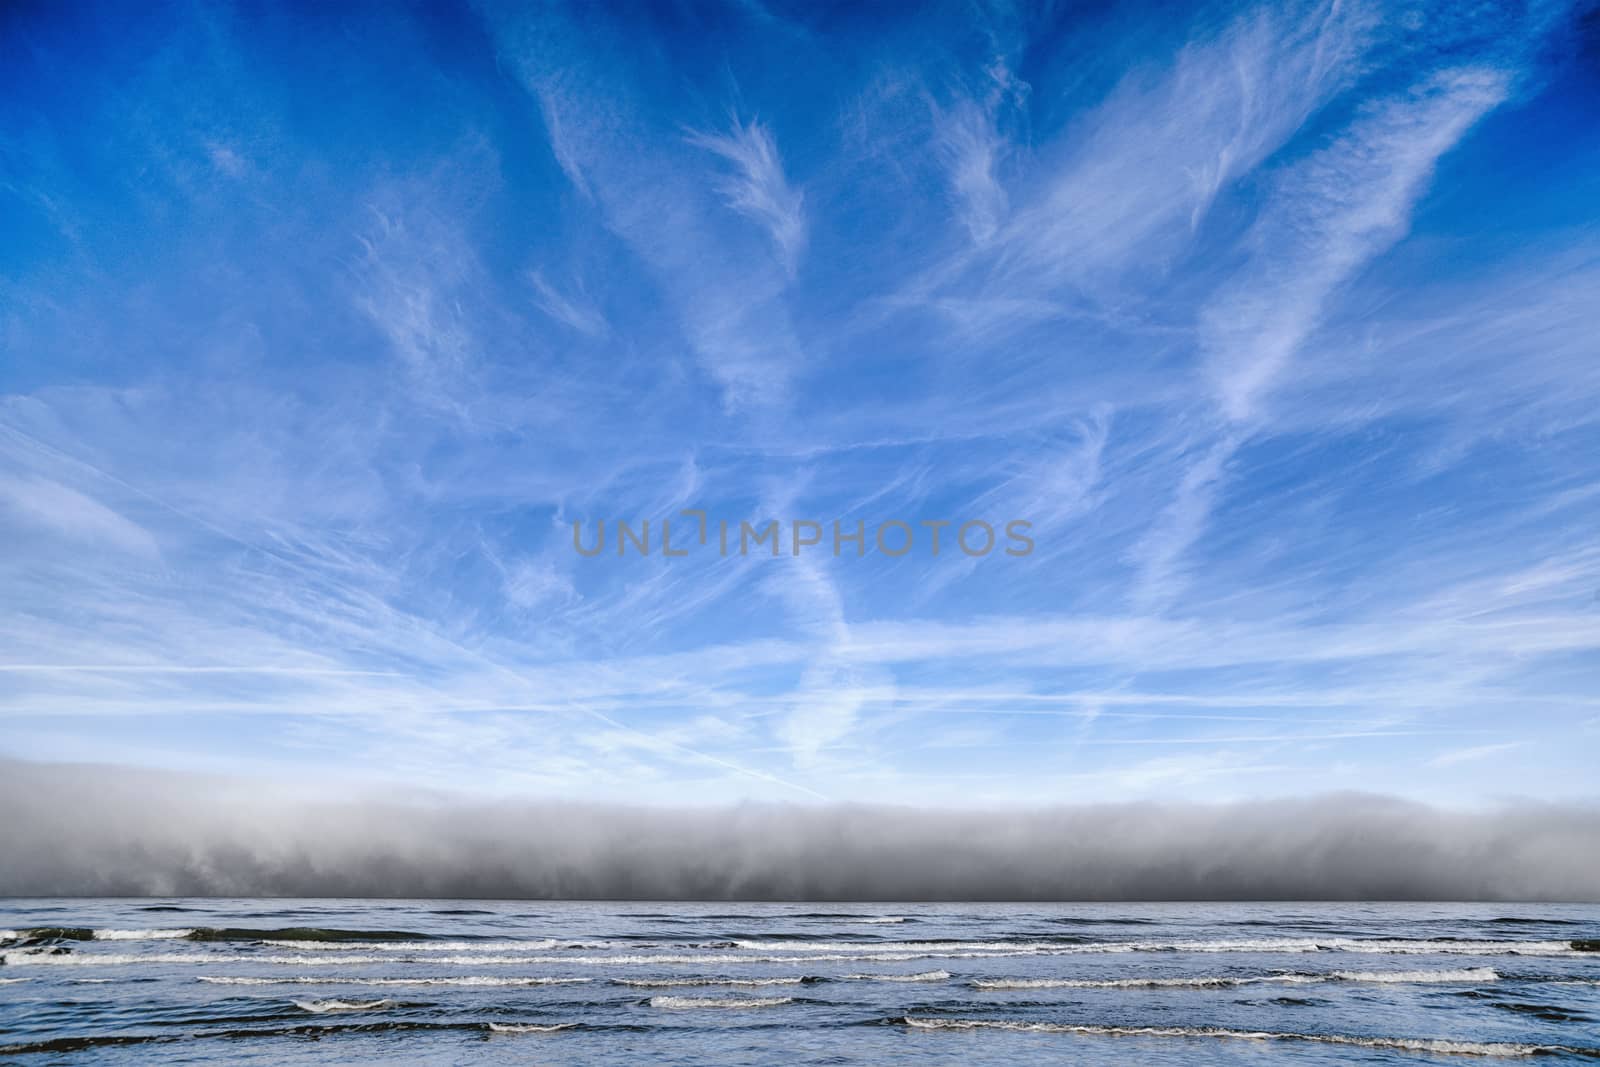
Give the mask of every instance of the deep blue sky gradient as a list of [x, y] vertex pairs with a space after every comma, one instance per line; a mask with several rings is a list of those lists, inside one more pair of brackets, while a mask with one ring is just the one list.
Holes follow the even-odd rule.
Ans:
[[[1006, 804], [1150, 797], [1208, 799], [1362, 788], [1448, 801], [1590, 796], [1600, 705], [1600, 52], [1593, 9], [1562, 4], [778, 5], [10, 5], [0, 19], [0, 741], [5, 754], [611, 800], [823, 799]], [[738, 520], [1030, 520], [1032, 556], [907, 555], [581, 559], [570, 547], [573, 521], [667, 519], [687, 507]]]

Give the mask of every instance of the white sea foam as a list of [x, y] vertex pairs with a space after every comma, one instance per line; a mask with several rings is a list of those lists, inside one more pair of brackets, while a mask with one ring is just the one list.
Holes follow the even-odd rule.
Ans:
[[500, 1033], [547, 1033], [560, 1031], [575, 1027], [576, 1023], [538, 1024], [506, 1023], [490, 1022], [487, 1027], [491, 1032]]
[[328, 965], [381, 963], [387, 964], [477, 965], [621, 966], [683, 965], [842, 962], [903, 962], [928, 959], [997, 958], [993, 953], [921, 953], [891, 952], [823, 953], [802, 955], [746, 954], [705, 952], [598, 955], [523, 955], [502, 956], [484, 955], [404, 957], [320, 955], [220, 957], [197, 954], [186, 958], [198, 963], [219, 959], [244, 960], [266, 964], [323, 966]]
[[347, 942], [283, 939], [262, 939], [259, 943], [268, 946], [308, 951], [447, 952], [490, 952], [547, 951], [561, 949], [602, 949], [615, 947], [615, 943], [563, 941], [549, 939], [522, 941], [437, 941], [405, 940], [385, 942]]
[[1467, 969], [1419, 971], [1340, 971], [1334, 972], [1333, 977], [1344, 981], [1382, 983], [1419, 984], [1432, 983], [1470, 983], [1499, 981], [1500, 975], [1491, 968], [1466, 968]]
[[971, 983], [975, 988], [995, 990], [1028, 989], [1182, 987], [1232, 986], [1262, 979], [1213, 976], [1196, 977], [1101, 979], [976, 979]]
[[[190, 964], [207, 966], [225, 963], [246, 963], [283, 966], [332, 966], [377, 964], [414, 964], [475, 966], [506, 965], [640, 966], [662, 964], [685, 964], [794, 962], [794, 957], [729, 954], [649, 954], [602, 956], [438, 956], [416, 957], [343, 954], [253, 955], [211, 952], [203, 949], [181, 954], [52, 953], [19, 951], [0, 953], [4, 965], [48, 965], [71, 966], [160, 964]], [[842, 961], [902, 961], [924, 957], [904, 954], [853, 954], [806, 958]]]
[[951, 976], [948, 971], [937, 970], [913, 974], [851, 974], [844, 977], [850, 980], [863, 980], [905, 983], [917, 983], [936, 982], [948, 980]]
[[216, 984], [264, 986], [290, 984], [390, 986], [524, 987], [589, 983], [593, 979], [574, 977], [455, 976], [406, 978], [362, 978], [326, 976], [244, 977], [220, 976], [198, 976], [197, 981]]
[[156, 929], [106, 929], [93, 931], [93, 939], [101, 941], [127, 941], [181, 939], [191, 936], [195, 931], [187, 928], [160, 928]]
[[985, 953], [1018, 954], [1046, 952], [1067, 947], [1058, 942], [1038, 941], [821, 941], [799, 942], [757, 939], [732, 941], [739, 948], [754, 951], [772, 952], [776, 951], [800, 954], [867, 952], [911, 952], [939, 955], [958, 953]]
[[787, 997], [745, 998], [719, 997], [691, 997], [667, 995], [652, 997], [650, 1003], [652, 1007], [671, 1009], [750, 1009], [772, 1007], [793, 1003], [793, 998]]
[[91, 952], [55, 953], [22, 950], [0, 953], [5, 964], [106, 965], [147, 963], [206, 964], [233, 962], [308, 966], [422, 963], [472, 966], [495, 965], [617, 966], [840, 962], [900, 962], [943, 959], [986, 959], [1110, 953], [1166, 952], [1181, 953], [1309, 953], [1322, 951], [1388, 955], [1559, 956], [1576, 952], [1568, 941], [1444, 941], [1260, 939], [1239, 941], [1054, 943], [1050, 942], [905, 942], [885, 943], [843, 942], [813, 943], [803, 948], [769, 941], [736, 942], [746, 953], [711, 952], [585, 955], [453, 955], [426, 953], [420, 956], [358, 954], [342, 951], [307, 954], [268, 956], [216, 953], [203, 947], [186, 954], [125, 955]]
[[6, 985], [22, 983], [30, 980], [24, 977], [19, 978], [0, 978], [0, 985]]
[[734, 978], [699, 977], [650, 979], [611, 979], [612, 984], [625, 987], [651, 988], [706, 987], [757, 987], [804, 984], [807, 980], [803, 975], [794, 977]]
[[1569, 941], [1448, 940], [1434, 941], [1387, 939], [1321, 938], [1262, 938], [1179, 941], [1115, 941], [1072, 943], [1024, 940], [994, 941], [865, 942], [861, 941], [795, 942], [752, 939], [732, 942], [741, 949], [809, 956], [825, 953], [913, 953], [906, 958], [981, 958], [985, 956], [1107, 954], [1173, 952], [1214, 954], [1231, 953], [1289, 953], [1339, 952], [1393, 955], [1567, 955], [1575, 951]]
[[1244, 976], [1137, 977], [1112, 979], [975, 979], [971, 985], [980, 989], [1040, 989], [1233, 987], [1241, 985], [1274, 983], [1307, 984], [1335, 981], [1406, 984], [1494, 982], [1499, 979], [1498, 973], [1489, 967], [1450, 970], [1357, 972], [1341, 971], [1319, 974]]
[[1261, 939], [1110, 943], [1103, 943], [1075, 946], [1072, 951], [1130, 951], [1134, 952], [1161, 951], [1204, 953], [1303, 953], [1327, 951], [1368, 954], [1402, 955], [1566, 955], [1574, 951], [1569, 941], [1418, 941], [1414, 940], [1333, 938], [1313, 939], [1269, 939]]
[[325, 1014], [331, 1011], [376, 1011], [380, 1008], [393, 1008], [395, 1001], [389, 1000], [296, 1000], [293, 1005], [305, 1011], [313, 1011], [318, 1014]]
[[46, 965], [51, 966], [127, 965], [157, 963], [168, 964], [253, 962], [260, 961], [259, 957], [239, 955], [210, 955], [202, 953], [168, 954], [157, 953], [141, 955], [110, 953], [63, 953], [14, 951], [0, 954], [0, 962], [7, 966]]
[[1501, 1042], [1474, 1042], [1443, 1039], [1363, 1036], [1262, 1031], [1245, 1031], [1208, 1027], [1145, 1027], [971, 1019], [906, 1017], [905, 1023], [913, 1028], [935, 1030], [971, 1030], [986, 1029], [1025, 1032], [1144, 1037], [1213, 1038], [1266, 1041], [1303, 1041], [1381, 1049], [1391, 1049], [1465, 1055], [1520, 1057], [1564, 1050], [1559, 1047]]
[[319, 1014], [376, 1010], [393, 1006], [396, 1002], [386, 999], [366, 1001], [349, 1001], [334, 999], [327, 1000], [293, 1000], [294, 1004], [303, 1010]]

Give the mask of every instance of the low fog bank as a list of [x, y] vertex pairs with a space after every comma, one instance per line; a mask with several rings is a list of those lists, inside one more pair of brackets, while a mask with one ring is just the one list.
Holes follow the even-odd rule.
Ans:
[[937, 811], [894, 807], [749, 805], [716, 809], [636, 808], [556, 803], [480, 804], [432, 798], [329, 801], [258, 783], [114, 768], [0, 761], [0, 894], [14, 896], [129, 895], [766, 900], [1189, 900], [1274, 899], [1600, 900], [1600, 808], [1522, 804], [1475, 812], [1452, 812], [1385, 797], [1351, 795], [1220, 805], [1139, 804], [1059, 807], [1018, 812]]

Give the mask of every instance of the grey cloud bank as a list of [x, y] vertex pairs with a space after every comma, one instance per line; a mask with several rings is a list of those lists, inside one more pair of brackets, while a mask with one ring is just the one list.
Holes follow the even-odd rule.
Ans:
[[742, 806], [710, 809], [636, 808], [558, 803], [481, 803], [421, 796], [333, 800], [271, 783], [105, 767], [0, 761], [0, 894], [14, 896], [130, 895], [767, 900], [1224, 900], [1231, 899], [1600, 901], [1600, 807], [1525, 803], [1469, 812], [1441, 810], [1393, 798], [1354, 794], [1220, 805], [1158, 804], [1083, 806], [987, 812], [864, 806]]

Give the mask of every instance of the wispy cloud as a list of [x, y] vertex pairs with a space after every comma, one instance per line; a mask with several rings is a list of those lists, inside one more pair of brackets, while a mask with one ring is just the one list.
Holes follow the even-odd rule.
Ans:
[[719, 184], [728, 206], [765, 228], [789, 273], [794, 274], [806, 244], [806, 224], [803, 193], [791, 186], [785, 175], [776, 144], [769, 128], [757, 121], [745, 123], [735, 118], [727, 134], [693, 133], [688, 138], [690, 143], [714, 153], [733, 166], [734, 174]]
[[[1600, 386], [1589, 153], [1560, 10], [1311, 3], [1229, 5], [1188, 19], [1056, 18], [1048, 9], [959, 6], [818, 31], [746, 12], [698, 21], [488, 3], [422, 24], [412, 12], [347, 9], [291, 53], [247, 11], [152, 14], [186, 74], [96, 25], [57, 36], [51, 12], [8, 82], [22, 122], [0, 123], [0, 210], [16, 220], [0, 253], [0, 435], [0, 708], [10, 753], [264, 771], [288, 766], [375, 781], [588, 799], [813, 800], [994, 804], [1292, 795], [1312, 776], [1439, 800], [1473, 800], [1487, 787], [1465, 768], [1494, 765], [1494, 789], [1550, 798], [1593, 793], [1580, 748], [1542, 743], [1594, 720], [1592, 660], [1600, 645]], [[681, 545], [687, 507], [717, 520], [785, 523], [778, 555], [660, 554], [663, 521]], [[1030, 521], [1030, 557], [929, 552], [923, 521]], [[651, 522], [651, 554], [578, 556], [571, 527]], [[914, 526], [919, 548], [901, 558], [871, 550], [871, 530], [891, 518]], [[830, 552], [833, 520], [867, 527], [868, 552]], [[826, 539], [797, 557], [787, 543], [793, 519], [818, 521]], [[303, 62], [342, 71], [333, 98], [298, 73]]]
[[1453, 749], [1443, 752], [1430, 761], [1430, 766], [1447, 767], [1462, 763], [1488, 759], [1503, 753], [1522, 747], [1526, 742], [1504, 742]]
[[1015, 76], [1006, 57], [997, 56], [984, 71], [978, 91], [970, 94], [961, 93], [947, 106], [934, 105], [934, 145], [945, 165], [951, 192], [958, 206], [958, 215], [974, 243], [986, 244], [1006, 221], [1010, 202], [1000, 173], [1014, 145], [1001, 131], [1002, 119], [1021, 111], [1031, 88]]
[[579, 333], [595, 339], [604, 338], [609, 332], [609, 327], [603, 315], [591, 304], [562, 294], [538, 272], [532, 272], [530, 279], [538, 306], [552, 318]]
[[62, 536], [78, 542], [86, 548], [105, 547], [142, 556], [154, 557], [159, 554], [157, 543], [150, 533], [115, 510], [70, 487], [40, 479], [0, 479], [0, 507], [5, 507], [26, 524], [55, 536]]
[[1403, 236], [1414, 204], [1439, 160], [1484, 114], [1506, 99], [1507, 76], [1492, 70], [1468, 68], [1442, 71], [1400, 98], [1379, 104], [1340, 139], [1283, 173], [1247, 241], [1253, 252], [1247, 264], [1202, 311], [1200, 335], [1218, 408], [1230, 426], [1186, 468], [1172, 504], [1142, 546], [1142, 602], [1163, 602], [1175, 595], [1179, 560], [1202, 534], [1209, 520], [1224, 465], [1264, 417], [1259, 406], [1274, 381], [1288, 371], [1298, 350], [1317, 326], [1330, 295], [1358, 269]]
[[[674, 301], [685, 339], [721, 391], [726, 409], [741, 413], [781, 408], [802, 355], [781, 296], [804, 246], [806, 231], [801, 194], [788, 185], [769, 130], [759, 123], [735, 124], [730, 133], [690, 135], [689, 145], [711, 150], [733, 166], [734, 174], [718, 184], [701, 168], [688, 165], [666, 140], [671, 135], [651, 114], [624, 71], [600, 68], [583, 50], [590, 38], [563, 19], [509, 15], [489, 19], [502, 53], [542, 112], [553, 150], [566, 177], [596, 204], [605, 225], [647, 263], [657, 284]], [[780, 251], [777, 261], [758, 262], [730, 253], [714, 215], [728, 208], [758, 223]], [[564, 67], [551, 61], [556, 51], [570, 55], [574, 61]], [[713, 202], [710, 192], [720, 185], [721, 196]]]
[[1241, 423], [1257, 416], [1261, 398], [1319, 322], [1330, 293], [1364, 264], [1403, 236], [1414, 204], [1438, 162], [1484, 114], [1507, 98], [1508, 77], [1493, 69], [1465, 68], [1442, 71], [1397, 100], [1382, 103], [1337, 141], [1282, 176], [1250, 239], [1257, 251], [1250, 264], [1205, 311], [1202, 329], [1219, 404], [1228, 419]]

